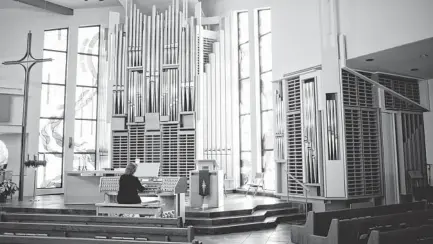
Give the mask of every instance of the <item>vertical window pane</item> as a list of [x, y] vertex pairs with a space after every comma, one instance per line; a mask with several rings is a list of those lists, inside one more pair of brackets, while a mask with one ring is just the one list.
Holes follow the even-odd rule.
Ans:
[[60, 85], [50, 85], [42, 84], [41, 95], [41, 107], [40, 105], [41, 110], [40, 117], [51, 117], [62, 118], [64, 117], [65, 95], [65, 87]]
[[248, 12], [240, 12], [242, 13], [238, 13], [238, 43], [241, 44], [247, 42], [249, 39], [249, 29]]
[[48, 162], [45, 167], [37, 167], [37, 188], [62, 188], [62, 182], [63, 160], [63, 154], [46, 154], [44, 159]]
[[96, 121], [80, 120], [75, 120], [75, 127], [74, 148], [74, 152], [88, 153], [89, 152], [95, 152], [96, 140]]
[[97, 105], [97, 88], [79, 87], [76, 88], [75, 110], [75, 118], [82, 119], [96, 119]]
[[274, 152], [272, 151], [265, 151], [262, 157], [262, 159], [264, 170], [264, 188], [268, 190], [275, 190], [275, 171]]
[[260, 72], [264, 72], [268, 71], [272, 69], [272, 34], [270, 33], [259, 38], [259, 42], [260, 62]]
[[239, 78], [242, 79], [249, 77], [250, 73], [249, 61], [250, 57], [249, 48], [249, 43], [246, 43], [239, 46]]
[[274, 138], [273, 133], [273, 111], [271, 110], [269, 111], [263, 112], [261, 113], [262, 119], [262, 150], [266, 150], [273, 149]]
[[263, 73], [260, 77], [261, 87], [261, 110], [268, 110], [273, 108], [273, 100], [272, 79], [272, 72], [265, 72], [267, 73]]
[[241, 140], [241, 151], [250, 151], [251, 149], [251, 120], [250, 115], [242, 115], [240, 118], [240, 124]]
[[239, 86], [240, 84], [240, 114], [246, 114], [250, 113], [251, 102], [250, 91], [250, 81], [249, 79], [245, 79], [245, 80], [240, 81]]
[[78, 55], [77, 70], [77, 85], [90, 86], [97, 86], [98, 78], [99, 66], [99, 58], [96, 56], [82, 55]]
[[81, 27], [79, 28], [78, 37], [78, 52], [82, 53], [98, 55], [99, 53], [99, 43], [100, 27], [98, 26], [94, 26], [92, 27]]
[[240, 156], [241, 160], [240, 164], [241, 180], [241, 186], [245, 185], [249, 180], [253, 180], [251, 179], [252, 167], [251, 156], [251, 152], [241, 152]]
[[57, 119], [40, 119], [39, 136], [39, 152], [54, 152], [63, 153], [63, 120]]
[[43, 58], [46, 59], [51, 58], [54, 60], [50, 62], [44, 62], [43, 65], [43, 78], [42, 82], [44, 83], [61, 84], [65, 84], [66, 80], [66, 66], [67, 54], [65, 53], [55, 52], [43, 50]]
[[271, 31], [271, 11], [270, 9], [266, 9], [264, 10], [260, 10], [258, 15], [259, 19], [259, 35], [262, 35]]
[[67, 50], [68, 36], [68, 29], [60, 29], [56, 30], [44, 31], [44, 49], [47, 49], [61, 51], [66, 52]]
[[94, 153], [92, 154], [74, 154], [73, 166], [73, 170], [75, 171], [86, 170], [90, 171], [91, 170], [95, 170], [96, 160], [96, 154]]

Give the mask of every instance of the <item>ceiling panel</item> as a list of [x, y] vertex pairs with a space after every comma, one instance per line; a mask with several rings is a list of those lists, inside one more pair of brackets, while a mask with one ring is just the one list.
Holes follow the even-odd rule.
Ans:
[[120, 4], [118, 0], [106, 0], [102, 1], [96, 0], [86, 0], [88, 1], [82, 0], [49, 0], [50, 2], [74, 9], [91, 8], [105, 7], [112, 6], [120, 6]]
[[[347, 60], [348, 67], [368, 71], [378, 71], [398, 74], [426, 79], [433, 79], [433, 38], [429, 38], [423, 40], [392, 48], [362, 56], [353, 59]], [[374, 60], [367, 61], [367, 60], [372, 59]]]

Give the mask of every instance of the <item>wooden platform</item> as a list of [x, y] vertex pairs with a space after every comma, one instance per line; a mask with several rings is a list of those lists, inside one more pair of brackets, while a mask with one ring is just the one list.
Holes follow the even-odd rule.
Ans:
[[[281, 221], [293, 221], [306, 218], [298, 206], [281, 200], [277, 198], [268, 196], [255, 196], [232, 193], [226, 196], [224, 206], [219, 208], [203, 209], [198, 209], [189, 207], [189, 200], [187, 196], [186, 201], [186, 224], [194, 226], [197, 233], [206, 234], [217, 234], [247, 231], [274, 228]], [[90, 215], [96, 215], [96, 209], [94, 205], [65, 205], [63, 201], [63, 195], [52, 195], [48, 196], [39, 196], [36, 202], [31, 202], [29, 198], [25, 198], [23, 202], [18, 202], [16, 198], [5, 203], [0, 203], [0, 211], [15, 213], [36, 213], [59, 214]]]

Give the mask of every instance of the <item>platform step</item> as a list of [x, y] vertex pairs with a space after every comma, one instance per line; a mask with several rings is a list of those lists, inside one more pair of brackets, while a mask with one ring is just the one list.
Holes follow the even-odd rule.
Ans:
[[210, 212], [196, 211], [187, 211], [186, 214], [186, 219], [191, 218], [215, 218], [222, 217], [241, 216], [250, 215], [257, 211], [262, 210], [280, 209], [283, 208], [292, 208], [292, 204], [290, 203], [277, 203], [275, 204], [269, 204], [259, 205], [253, 208], [238, 210], [215, 211]]
[[33, 208], [7, 207], [0, 207], [0, 212], [19, 213], [23, 213], [44, 214], [53, 214], [74, 215], [96, 215], [96, 210], [90, 209], [76, 209], [78, 208], [70, 209], [64, 209], [44, 208]]
[[263, 221], [268, 217], [280, 215], [284, 215], [296, 213], [299, 211], [295, 208], [278, 208], [276, 209], [263, 210], [255, 211], [254, 213], [247, 215], [232, 216], [228, 217], [204, 218], [186, 218], [186, 225], [190, 225], [197, 226], [195, 225], [206, 226], [215, 226], [232, 224], [239, 223], [247, 223]]
[[305, 219], [305, 214], [295, 213], [293, 214], [280, 215], [272, 216], [267, 218], [263, 221], [256, 221], [248, 223], [242, 223], [221, 225], [215, 226], [195, 225], [194, 228], [196, 234], [199, 235], [225, 234], [249, 231], [260, 230], [274, 228], [279, 224], [277, 223], [286, 222], [297, 221], [301, 219]]

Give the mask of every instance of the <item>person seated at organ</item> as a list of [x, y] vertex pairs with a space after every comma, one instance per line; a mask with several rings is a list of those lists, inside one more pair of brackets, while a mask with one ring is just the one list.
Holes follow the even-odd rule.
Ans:
[[125, 173], [120, 177], [119, 182], [119, 189], [117, 197], [117, 202], [120, 204], [137, 204], [141, 203], [141, 200], [138, 194], [138, 192], [143, 192], [145, 188], [141, 184], [139, 180], [134, 174], [136, 172], [137, 166], [137, 165], [133, 163], [130, 163], [126, 166]]

